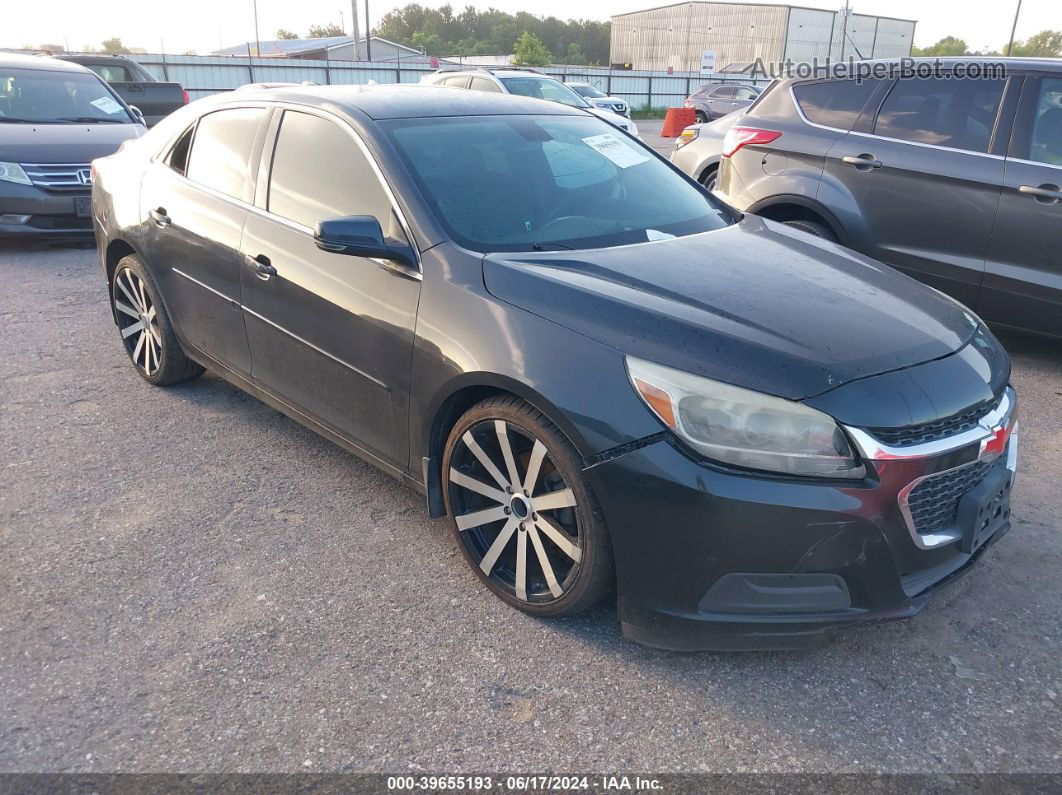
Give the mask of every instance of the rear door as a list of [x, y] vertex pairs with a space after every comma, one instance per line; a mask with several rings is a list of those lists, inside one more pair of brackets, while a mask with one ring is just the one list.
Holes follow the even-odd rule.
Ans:
[[167, 306], [185, 340], [236, 373], [250, 374], [250, 358], [240, 306], [241, 297], [238, 252], [245, 219], [254, 197], [254, 179], [263, 140], [267, 110], [261, 107], [242, 107], [217, 110], [201, 117], [195, 125], [187, 129], [162, 161], [151, 163], [141, 189], [142, 216], [147, 220], [147, 256], [162, 287]]
[[833, 182], [844, 195], [834, 198], [820, 190], [820, 198], [828, 207], [839, 201], [855, 209], [845, 226], [851, 247], [896, 267], [972, 306], [976, 301], [1003, 180], [1004, 159], [992, 150], [1007, 80], [1003, 79], [949, 79], [940, 77], [895, 80], [879, 109], [833, 145], [826, 159], [823, 182]]
[[981, 292], [977, 307], [984, 319], [1062, 336], [1062, 74], [1031, 74], [1026, 79], [1005, 165], [1004, 187], [992, 235]]
[[408, 462], [407, 418], [413, 334], [420, 289], [420, 273], [392, 263], [323, 251], [314, 243], [314, 229], [320, 221], [341, 216], [370, 215], [378, 219], [386, 237], [412, 242], [371, 155], [346, 123], [325, 113], [289, 109], [271, 130], [272, 156], [265, 156], [259, 184], [267, 183], [269, 189], [257, 198], [258, 211], [249, 214], [242, 243], [241, 281], [254, 380], [313, 420], [403, 470]]

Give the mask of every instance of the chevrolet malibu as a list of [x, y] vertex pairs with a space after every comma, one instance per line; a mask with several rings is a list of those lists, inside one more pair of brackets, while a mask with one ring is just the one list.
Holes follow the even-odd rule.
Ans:
[[624, 634], [647, 645], [682, 649], [792, 648], [820, 644], [840, 626], [913, 616], [937, 587], [966, 569], [1008, 530], [1017, 438], [1008, 356], [976, 316], [954, 301], [877, 262], [780, 224], [735, 213], [646, 147], [584, 111], [531, 98], [415, 87], [291, 87], [208, 98], [178, 111], [121, 153], [94, 162], [93, 220], [118, 340], [139, 376], [160, 388], [197, 377], [206, 368], [422, 492], [429, 517], [447, 517], [468, 566], [497, 598], [535, 617], [566, 616], [615, 593]]

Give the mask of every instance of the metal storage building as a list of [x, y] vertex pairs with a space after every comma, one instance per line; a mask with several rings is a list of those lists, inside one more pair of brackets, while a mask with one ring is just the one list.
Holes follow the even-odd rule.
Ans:
[[699, 71], [702, 51], [715, 50], [716, 71], [744, 71], [759, 59], [765, 64], [786, 62], [803, 63], [833, 61], [852, 57], [859, 59], [910, 56], [916, 21], [849, 13], [846, 21], [845, 12], [781, 5], [693, 1], [674, 4], [611, 17], [610, 61], [641, 70]]

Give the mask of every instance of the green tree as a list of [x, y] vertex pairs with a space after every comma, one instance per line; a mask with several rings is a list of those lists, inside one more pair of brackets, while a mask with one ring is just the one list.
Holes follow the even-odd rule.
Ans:
[[1015, 41], [1010, 55], [1020, 57], [1062, 57], [1062, 31], [1044, 30], [1024, 41]]
[[276, 31], [276, 35], [277, 39], [282, 40], [293, 40], [299, 38], [298, 34], [282, 28]]
[[912, 48], [912, 54], [916, 56], [935, 57], [957, 56], [969, 54], [967, 43], [963, 40], [953, 36], [948, 36], [941, 39], [936, 43], [925, 48], [920, 48], [916, 47]]
[[410, 40], [410, 46], [429, 55], [436, 56], [445, 55], [444, 48], [438, 35], [434, 32], [416, 31]]
[[334, 23], [330, 23], [322, 25], [310, 25], [308, 32], [308, 38], [320, 38], [341, 36], [346, 35], [345, 31], [338, 25]]
[[542, 40], [525, 30], [520, 36], [515, 43], [513, 65], [528, 66], [546, 66], [552, 63], [553, 56]]
[[586, 60], [578, 43], [573, 41], [568, 46], [566, 60], [566, 64], [585, 64]]
[[101, 42], [102, 50], [107, 53], [113, 53], [111, 54], [128, 52], [128, 48], [123, 43], [120, 37], [112, 37]]

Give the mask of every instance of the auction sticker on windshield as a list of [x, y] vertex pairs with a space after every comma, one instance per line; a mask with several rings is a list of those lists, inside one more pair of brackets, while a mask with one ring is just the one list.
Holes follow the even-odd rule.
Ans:
[[120, 104], [110, 97], [102, 97], [92, 101], [91, 104], [107, 114], [114, 114], [119, 112], [123, 109]]
[[581, 139], [585, 143], [607, 158], [621, 169], [647, 162], [649, 158], [624, 142], [613, 134], [602, 134]]

